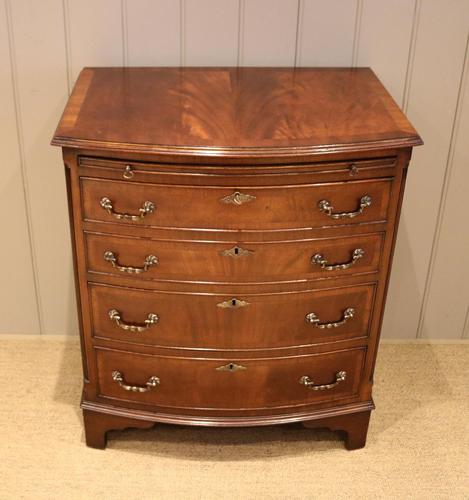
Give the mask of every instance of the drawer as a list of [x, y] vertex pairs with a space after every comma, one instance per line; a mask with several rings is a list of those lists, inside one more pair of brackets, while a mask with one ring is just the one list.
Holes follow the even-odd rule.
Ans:
[[165, 347], [204, 348], [224, 350], [277, 348], [299, 346], [368, 336], [375, 286], [371, 284], [331, 289], [268, 294], [250, 294], [237, 297], [199, 293], [180, 293], [138, 290], [105, 285], [89, 284], [90, 292], [93, 334], [97, 337]]
[[131, 401], [136, 403], [161, 407], [196, 409], [230, 410], [295, 407], [356, 396], [358, 392], [365, 355], [365, 348], [330, 353], [293, 357], [261, 359], [208, 359], [164, 357], [101, 349], [97, 349], [97, 359], [100, 397]]
[[271, 229], [306, 228], [381, 221], [386, 221], [392, 179], [369, 180], [316, 184], [231, 188], [215, 186], [196, 186], [145, 184], [103, 179], [81, 178], [83, 214], [85, 220], [168, 228], [211, 229], [231, 230], [242, 229]]
[[367, 234], [338, 238], [330, 238], [282, 242], [230, 243], [190, 241], [169, 241], [86, 233], [88, 269], [93, 272], [107, 273], [141, 279], [216, 282], [256, 282], [327, 278], [353, 274], [376, 272], [379, 268], [384, 233]]

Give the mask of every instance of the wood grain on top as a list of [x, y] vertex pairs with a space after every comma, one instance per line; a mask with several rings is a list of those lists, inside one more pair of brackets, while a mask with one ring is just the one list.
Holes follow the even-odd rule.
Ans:
[[123, 150], [145, 153], [239, 156], [283, 156], [415, 146], [422, 143], [420, 137], [374, 74], [370, 68], [91, 68], [85, 68], [80, 75], [52, 141], [54, 145], [92, 149]]

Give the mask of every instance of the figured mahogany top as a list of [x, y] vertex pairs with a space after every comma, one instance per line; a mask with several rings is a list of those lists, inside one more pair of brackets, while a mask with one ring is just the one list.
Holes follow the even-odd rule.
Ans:
[[81, 72], [52, 141], [54, 145], [89, 149], [124, 150], [141, 153], [238, 157], [249, 156], [291, 156], [414, 146], [422, 143], [417, 133], [370, 68], [116, 68], [85, 68]]

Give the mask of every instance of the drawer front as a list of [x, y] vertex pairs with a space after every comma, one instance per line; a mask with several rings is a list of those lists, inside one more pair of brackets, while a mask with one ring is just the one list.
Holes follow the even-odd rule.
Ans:
[[[365, 348], [324, 354], [285, 358], [253, 359], [202, 359], [153, 356], [101, 349], [97, 349], [97, 359], [100, 396], [160, 407], [226, 410], [296, 407], [331, 400], [336, 400], [357, 395], [365, 353]], [[328, 385], [320, 390], [319, 385]]]
[[304, 185], [290, 185], [270, 187], [243, 187], [241, 191], [234, 187], [156, 185], [101, 179], [81, 178], [84, 220], [159, 227], [214, 229], [278, 229], [318, 227], [379, 221], [386, 220], [392, 180], [387, 179]]
[[322, 290], [269, 294], [254, 294], [236, 297], [221, 295], [146, 291], [94, 284], [89, 284], [94, 336], [136, 343], [169, 347], [225, 349], [261, 349], [299, 346], [367, 336], [368, 333], [375, 288], [373, 284]]
[[[167, 241], [86, 233], [86, 239], [88, 262], [88, 269], [93, 272], [108, 273], [141, 279], [216, 282], [246, 282], [283, 281], [299, 279], [317, 279], [361, 273], [376, 272], [379, 267], [383, 238], [382, 233], [336, 238], [268, 243], [230, 243], [183, 241]], [[151, 265], [144, 265], [153, 257], [157, 257]]]

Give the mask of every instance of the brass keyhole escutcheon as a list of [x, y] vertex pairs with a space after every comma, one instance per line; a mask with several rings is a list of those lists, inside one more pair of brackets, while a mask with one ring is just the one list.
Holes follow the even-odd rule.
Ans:
[[245, 370], [248, 369], [244, 366], [231, 362], [227, 364], [216, 368], [217, 371], [225, 371], [232, 372]]
[[218, 303], [217, 306], [222, 309], [236, 309], [248, 306], [251, 305], [246, 301], [235, 298], [234, 298]]
[[243, 248], [237, 245], [229, 249], [223, 250], [220, 253], [221, 256], [234, 258], [236, 259], [242, 257], [247, 257], [253, 254], [255, 252], [254, 251], [246, 249]]

